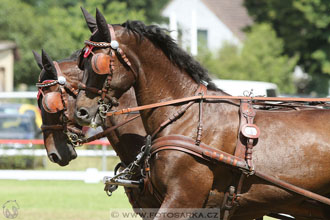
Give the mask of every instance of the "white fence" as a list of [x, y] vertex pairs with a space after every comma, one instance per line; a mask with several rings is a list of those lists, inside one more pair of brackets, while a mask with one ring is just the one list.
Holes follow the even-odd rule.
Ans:
[[[112, 157], [117, 155], [113, 150], [107, 150], [107, 146], [109, 146], [109, 142], [105, 141], [97, 140], [88, 144], [95, 145], [102, 145], [102, 150], [76, 150], [78, 157], [102, 157], [102, 170], [104, 171], [99, 171], [95, 168], [89, 168], [85, 171], [52, 171], [30, 170], [0, 170], [0, 179], [33, 180], [81, 180], [87, 182], [98, 182], [102, 180], [104, 176], [112, 176], [114, 172], [110, 171], [105, 171], [106, 169], [107, 157]], [[0, 156], [14, 156], [18, 155], [27, 156], [34, 156], [47, 157], [46, 149], [3, 149], [1, 145], [8, 146], [19, 146], [26, 145], [31, 147], [33, 144], [39, 145], [43, 145], [43, 140], [0, 140]], [[0, 92], [0, 100], [12, 100], [26, 98], [35, 100], [37, 96], [37, 92], [31, 92], [25, 91], [23, 92]]]
[[[0, 170], [0, 179], [29, 180], [77, 180], [84, 181], [87, 183], [97, 183], [103, 180], [103, 176], [113, 176], [113, 171], [106, 171], [107, 163], [107, 157], [112, 157], [116, 156], [115, 151], [111, 150], [107, 150], [107, 146], [102, 144], [102, 150], [76, 150], [78, 157], [102, 157], [102, 172], [95, 168], [89, 168], [84, 171], [55, 171], [33, 170]], [[0, 148], [0, 156], [33, 156], [46, 157], [47, 153], [45, 149], [6, 149]]]
[[87, 183], [97, 183], [103, 180], [103, 176], [113, 176], [113, 171], [99, 171], [95, 168], [89, 168], [85, 171], [51, 171], [29, 170], [0, 170], [0, 179], [15, 180], [79, 180], [84, 181]]
[[[47, 156], [46, 150], [44, 149], [0, 149], [0, 155], [3, 156]], [[116, 155], [115, 151], [111, 150], [76, 150], [78, 157], [80, 156], [91, 157], [109, 156], [111, 157], [116, 156]]]

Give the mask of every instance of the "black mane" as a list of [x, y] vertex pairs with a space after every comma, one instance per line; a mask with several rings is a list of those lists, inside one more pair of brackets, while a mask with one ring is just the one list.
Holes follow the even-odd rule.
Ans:
[[78, 57], [80, 56], [81, 52], [82, 49], [80, 49], [72, 53], [69, 57], [62, 59], [56, 62], [60, 63], [64, 62], [77, 61]]
[[139, 35], [141, 38], [145, 37], [149, 39], [156, 47], [160, 48], [169, 59], [173, 63], [180, 68], [186, 71], [197, 83], [201, 83], [201, 81], [206, 81], [208, 84], [208, 88], [212, 90], [219, 90], [211, 80], [206, 69], [200, 65], [198, 61], [197, 61], [181, 48], [175, 42], [167, 33], [170, 32], [166, 29], [158, 27], [160, 26], [154, 25], [146, 26], [143, 22], [139, 21], [127, 21], [121, 25], [134, 33]]

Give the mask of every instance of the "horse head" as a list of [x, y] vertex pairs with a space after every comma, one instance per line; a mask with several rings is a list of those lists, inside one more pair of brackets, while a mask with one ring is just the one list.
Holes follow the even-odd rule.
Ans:
[[131, 64], [130, 60], [135, 59], [135, 54], [130, 49], [133, 35], [129, 36], [126, 29], [120, 25], [108, 25], [103, 15], [97, 9], [96, 14], [96, 23], [97, 27], [91, 26], [91, 19], [87, 19], [84, 10], [86, 21], [90, 29], [93, 33], [89, 40], [85, 41], [85, 45], [77, 65], [84, 71], [83, 84], [85, 85], [81, 89], [78, 96], [76, 106], [76, 118], [78, 123], [82, 125], [92, 125], [96, 126], [102, 124], [102, 112], [108, 111], [114, 105], [118, 105], [116, 100], [121, 97], [123, 93], [133, 86], [136, 81], [138, 67], [135, 62]]
[[38, 65], [41, 70], [37, 87], [39, 88], [38, 103], [41, 113], [43, 124], [41, 128], [44, 135], [44, 144], [46, 148], [49, 159], [53, 162], [63, 166], [67, 165], [69, 162], [77, 157], [76, 152], [74, 148], [76, 143], [75, 141], [81, 137], [81, 126], [77, 125], [74, 120], [75, 90], [78, 80], [79, 74], [82, 75], [82, 71], [77, 68], [76, 61], [68, 60], [57, 63], [52, 60], [45, 51], [42, 51], [42, 56], [41, 56], [35, 52], [33, 52]]

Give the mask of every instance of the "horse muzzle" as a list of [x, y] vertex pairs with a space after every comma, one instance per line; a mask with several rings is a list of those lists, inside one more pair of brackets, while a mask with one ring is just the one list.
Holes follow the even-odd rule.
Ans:
[[84, 126], [97, 127], [102, 125], [103, 121], [100, 115], [96, 112], [92, 114], [88, 109], [84, 107], [80, 107], [80, 108], [76, 110], [75, 115], [76, 120], [79, 125]]
[[63, 151], [64, 150], [60, 151], [56, 150], [48, 152], [48, 157], [51, 162], [59, 164], [60, 166], [64, 166], [68, 165], [70, 161], [76, 158], [77, 158], [77, 154], [75, 150], [71, 144], [67, 144], [67, 149]]

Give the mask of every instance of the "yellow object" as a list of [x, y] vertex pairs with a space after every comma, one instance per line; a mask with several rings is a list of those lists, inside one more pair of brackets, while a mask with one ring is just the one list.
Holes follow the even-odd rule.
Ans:
[[40, 128], [42, 124], [42, 120], [40, 112], [38, 108], [38, 107], [35, 106], [30, 104], [22, 104], [20, 108], [19, 109], [19, 114], [23, 114], [27, 111], [32, 110], [35, 114], [35, 119], [36, 125]]
[[21, 120], [19, 119], [17, 119], [13, 121], [7, 121], [3, 122], [2, 127], [2, 128], [6, 129], [18, 127], [21, 122]]

